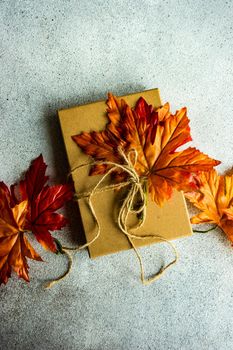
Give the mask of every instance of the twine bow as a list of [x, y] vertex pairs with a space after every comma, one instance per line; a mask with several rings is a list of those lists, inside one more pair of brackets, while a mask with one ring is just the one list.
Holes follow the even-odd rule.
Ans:
[[[165, 271], [177, 262], [178, 258], [178, 253], [173, 243], [162, 237], [156, 234], [144, 235], [134, 235], [131, 231], [143, 226], [146, 218], [147, 210], [147, 195], [148, 179], [145, 177], [140, 177], [134, 168], [137, 161], [138, 154], [135, 149], [130, 150], [127, 155], [123, 151], [120, 147], [118, 151], [122, 158], [123, 162], [122, 164], [108, 161], [95, 161], [79, 165], [71, 170], [70, 175], [72, 174], [81, 168], [88, 167], [95, 165], [106, 165], [110, 167], [94, 187], [93, 189], [88, 192], [80, 193], [75, 193], [75, 199], [87, 198], [89, 207], [97, 227], [96, 233], [93, 239], [85, 244], [77, 247], [62, 247], [62, 252], [66, 254], [68, 258], [68, 268], [64, 275], [48, 283], [46, 288], [49, 288], [53, 285], [66, 277], [70, 272], [72, 265], [72, 257], [69, 251], [79, 251], [91, 245], [97, 240], [101, 233], [101, 229], [97, 215], [93, 206], [92, 199], [95, 194], [122, 188], [124, 187], [129, 188], [118, 213], [117, 223], [120, 230], [126, 236], [132, 247], [139, 261], [141, 276], [141, 280], [144, 285], [148, 285], [159, 279], [163, 275]], [[164, 267], [163, 265], [159, 271], [149, 278], [145, 278], [144, 265], [140, 254], [133, 241], [134, 240], [144, 240], [150, 238], [168, 243], [172, 249], [175, 256], [173, 260]], [[115, 171], [120, 169], [128, 174], [127, 181], [114, 184], [101, 186], [105, 179], [111, 175]], [[129, 228], [127, 224], [128, 218], [131, 213], [137, 215], [138, 221], [134, 227]]]

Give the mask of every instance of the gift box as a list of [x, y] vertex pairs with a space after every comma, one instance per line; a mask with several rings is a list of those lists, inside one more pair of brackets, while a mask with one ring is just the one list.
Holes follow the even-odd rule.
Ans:
[[[172, 198], [165, 203], [163, 207], [159, 207], [148, 198], [146, 219], [143, 225], [139, 229], [135, 230], [134, 235], [141, 236], [150, 235], [155, 235], [155, 238], [137, 239], [133, 239], [134, 247], [138, 247], [155, 243], [160, 241], [158, 235], [168, 240], [176, 239], [185, 236], [191, 235], [192, 231], [184, 197], [182, 192], [174, 191]], [[106, 113], [106, 104], [104, 100], [92, 103], [78, 106], [68, 109], [61, 110], [58, 112], [62, 132], [70, 169], [74, 169], [81, 165], [91, 161], [90, 157], [85, 154], [77, 145], [73, 140], [72, 136], [84, 132], [99, 131], [104, 129], [108, 121]], [[100, 225], [100, 234], [97, 240], [87, 247], [91, 258], [118, 252], [122, 250], [130, 249], [132, 245], [117, 225], [116, 218], [117, 203], [122, 199], [122, 191], [112, 190], [94, 194], [92, 201], [93, 206]], [[76, 193], [84, 193], [90, 191], [100, 179], [102, 175], [89, 176], [90, 167], [84, 167], [72, 173]], [[87, 242], [91, 241], [96, 236], [96, 223], [90, 210], [88, 203], [87, 198], [81, 198], [77, 200], [81, 215]], [[147, 102], [156, 108], [161, 106], [160, 94], [158, 89], [154, 89], [128, 95], [122, 97], [130, 106], [134, 106], [137, 100], [142, 96]], [[135, 217], [130, 217], [130, 224], [134, 224]], [[109, 185], [112, 179], [106, 179], [105, 184]], [[77, 235], [80, 229], [77, 226]]]

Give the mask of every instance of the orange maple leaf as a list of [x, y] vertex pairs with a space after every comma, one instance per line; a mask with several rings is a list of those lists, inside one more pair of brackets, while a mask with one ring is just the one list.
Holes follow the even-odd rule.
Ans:
[[10, 192], [5, 184], [1, 181], [0, 186], [0, 283], [7, 283], [8, 279], [11, 275], [12, 268], [18, 275], [20, 277], [29, 282], [27, 258], [42, 261], [41, 257], [37, 254], [26, 238], [24, 233], [25, 229], [24, 226], [28, 209], [28, 204], [27, 200], [23, 201], [11, 207], [12, 198]]
[[[221, 162], [212, 159], [195, 148], [191, 147], [181, 151], [176, 151], [180, 146], [192, 140], [190, 134], [189, 121], [185, 107], [178, 111], [174, 115], [170, 113], [170, 109], [168, 103], [161, 107], [156, 109], [146, 103], [142, 97], [138, 100], [134, 109], [128, 106], [126, 102], [122, 99], [118, 99], [109, 93], [107, 103], [108, 107], [107, 112], [109, 122], [104, 130], [99, 132], [94, 131], [90, 133], [84, 132], [71, 138], [81, 147], [84, 152], [97, 160], [109, 161], [117, 163], [123, 163], [124, 161], [118, 150], [119, 145], [126, 154], [132, 149], [136, 150], [138, 155], [134, 168], [141, 177], [148, 177], [149, 191], [153, 200], [161, 206], [163, 202], [171, 197], [173, 189], [182, 190], [190, 190], [198, 187], [198, 182], [197, 173], [200, 171], [208, 171]], [[90, 175], [103, 174], [106, 172], [108, 166], [99, 164], [91, 168]]]
[[193, 205], [202, 211], [191, 218], [191, 224], [212, 223], [217, 224], [224, 232], [233, 244], [233, 176], [228, 176], [218, 175], [215, 169], [210, 172], [203, 172], [199, 175], [200, 183], [200, 188], [196, 191], [185, 193], [185, 195]]

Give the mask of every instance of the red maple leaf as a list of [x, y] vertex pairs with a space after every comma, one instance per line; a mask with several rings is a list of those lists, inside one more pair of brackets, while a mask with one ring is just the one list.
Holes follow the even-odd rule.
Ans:
[[[43, 247], [57, 253], [57, 246], [49, 231], [60, 230], [68, 223], [67, 219], [61, 214], [54, 212], [61, 208], [66, 202], [72, 198], [73, 194], [73, 188], [71, 184], [48, 186], [47, 183], [49, 177], [45, 175], [47, 166], [44, 161], [42, 155], [34, 160], [25, 175], [25, 179], [20, 182], [19, 189], [20, 200], [28, 200], [29, 206], [26, 228], [34, 233], [36, 238]], [[14, 187], [13, 192], [17, 198], [16, 192]]]
[[25, 175], [25, 179], [18, 184], [10, 186], [10, 191], [7, 186], [2, 182], [0, 184], [0, 283], [6, 283], [11, 274], [12, 267], [18, 275], [29, 282], [28, 271], [27, 257], [35, 260], [42, 260], [28, 241], [25, 234], [31, 231], [39, 242], [44, 248], [56, 253], [59, 249], [55, 239], [51, 236], [50, 231], [59, 230], [67, 224], [67, 219], [61, 214], [55, 212], [64, 206], [65, 202], [71, 199], [73, 195], [73, 186], [70, 184], [51, 186], [47, 185], [48, 178], [45, 174], [47, 166], [44, 161], [42, 155], [34, 160]]

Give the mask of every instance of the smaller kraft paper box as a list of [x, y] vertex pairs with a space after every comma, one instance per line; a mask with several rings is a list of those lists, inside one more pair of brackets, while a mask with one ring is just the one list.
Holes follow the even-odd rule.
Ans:
[[[68, 158], [70, 170], [82, 164], [90, 162], [91, 158], [82, 151], [72, 139], [72, 136], [83, 132], [100, 131], [104, 129], [108, 121], [106, 113], [106, 105], [105, 101], [99, 101], [93, 103], [82, 105], [68, 109], [60, 110], [58, 113], [65, 146]], [[157, 235], [169, 240], [191, 235], [192, 231], [190, 222], [183, 193], [174, 191], [172, 198], [163, 205], [162, 209], [148, 198], [146, 219], [144, 225], [132, 233], [136, 235]], [[118, 226], [115, 218], [116, 204], [119, 199], [119, 191], [112, 190], [94, 194], [92, 201], [100, 226], [100, 236], [88, 248], [91, 259], [92, 258], [113, 253], [132, 248], [130, 243], [127, 238]], [[72, 173], [76, 193], [83, 193], [91, 190], [103, 175], [88, 176], [90, 168], [86, 167]], [[95, 237], [97, 228], [86, 198], [80, 198], [78, 202], [87, 243]], [[141, 97], [145, 99], [147, 103], [152, 105], [156, 108], [161, 106], [161, 102], [158, 88], [137, 93], [132, 94], [121, 97], [132, 107], [135, 106], [137, 100]], [[148, 238], [141, 240], [133, 239], [133, 244], [138, 247], [158, 242], [160, 240], [153, 238]]]

